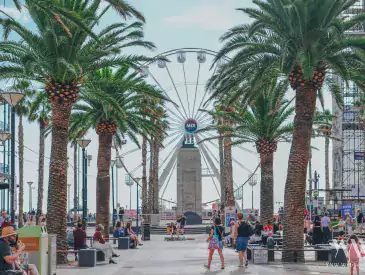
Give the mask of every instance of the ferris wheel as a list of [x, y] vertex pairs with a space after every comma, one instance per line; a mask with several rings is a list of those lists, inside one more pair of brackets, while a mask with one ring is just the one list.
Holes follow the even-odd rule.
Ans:
[[[214, 123], [212, 116], [207, 111], [214, 109], [213, 102], [205, 104], [210, 95], [209, 91], [205, 88], [207, 81], [228, 58], [222, 60], [213, 66], [213, 60], [217, 53], [211, 50], [196, 48], [179, 48], [159, 54], [153, 60], [141, 66], [140, 72], [147, 82], [160, 88], [163, 92], [165, 97], [171, 100], [164, 103], [169, 123], [169, 127], [160, 152], [159, 167], [159, 199], [174, 198], [172, 194], [176, 194], [172, 188], [176, 188], [176, 173], [178, 150], [184, 142], [189, 142], [195, 145], [200, 151], [202, 162], [203, 201], [216, 201], [220, 196], [220, 168], [218, 139], [204, 140], [217, 136], [217, 132], [212, 131], [196, 132]], [[243, 195], [240, 186], [252, 175], [259, 162], [257, 153], [252, 145], [234, 147], [232, 151], [233, 171], [234, 186], [236, 190], [236, 200], [243, 200]], [[137, 177], [141, 177], [142, 169], [142, 163], [131, 163], [125, 161], [131, 174]], [[131, 155], [140, 154], [140, 150], [136, 147], [131, 149], [129, 146], [127, 151], [120, 156], [127, 158], [133, 162]], [[207, 189], [216, 190], [215, 195], [203, 197]]]

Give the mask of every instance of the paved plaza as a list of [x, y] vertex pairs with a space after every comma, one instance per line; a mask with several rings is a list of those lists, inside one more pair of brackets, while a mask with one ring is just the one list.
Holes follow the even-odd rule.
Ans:
[[146, 274], [151, 275], [181, 275], [204, 274], [253, 274], [251, 275], [261, 274], [349, 274], [348, 268], [344, 267], [328, 267], [322, 262], [318, 263], [312, 262], [306, 264], [296, 265], [283, 265], [278, 262], [270, 265], [254, 265], [250, 263], [249, 267], [245, 269], [238, 267], [238, 258], [236, 253], [231, 249], [225, 249], [224, 251], [226, 266], [226, 270], [220, 270], [220, 263], [218, 254], [214, 255], [211, 271], [204, 269], [204, 264], [206, 264], [208, 253], [206, 239], [206, 235], [196, 235], [194, 241], [163, 242], [164, 236], [159, 236], [151, 235], [152, 240], [144, 242], [144, 246], [138, 249], [128, 250], [119, 250], [120, 257], [116, 260], [118, 264], [114, 265], [99, 265], [94, 268], [82, 268], [71, 266], [59, 266], [57, 270], [57, 275], [61, 274], [74, 275], [84, 274], [91, 275], [142, 275]]

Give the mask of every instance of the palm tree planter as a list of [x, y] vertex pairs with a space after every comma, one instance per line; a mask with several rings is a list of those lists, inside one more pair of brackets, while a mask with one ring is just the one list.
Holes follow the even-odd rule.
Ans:
[[[223, 36], [221, 40], [228, 40], [226, 44], [218, 54], [216, 60], [220, 59], [229, 53], [235, 52], [233, 59], [222, 67], [219, 74], [213, 77], [208, 86], [215, 89], [216, 93], [212, 97], [225, 93], [233, 88], [245, 87], [241, 84], [247, 84], [249, 88], [238, 89], [231, 101], [242, 96], [246, 105], [255, 98], [256, 92], [267, 80], [267, 76], [274, 72], [281, 77], [288, 77], [296, 94], [293, 141], [289, 157], [287, 178], [285, 188], [284, 220], [283, 261], [290, 262], [294, 260], [294, 252], [289, 250], [303, 247], [302, 239], [297, 237], [302, 234], [302, 216], [305, 205], [306, 174], [309, 156], [309, 148], [317, 93], [321, 92], [322, 83], [328, 83], [339, 106], [342, 106], [341, 97], [337, 83], [325, 74], [329, 71], [347, 81], [351, 78], [360, 87], [364, 87], [363, 71], [365, 67], [364, 50], [364, 37], [346, 37], [345, 33], [364, 20], [365, 15], [361, 14], [345, 21], [340, 19], [343, 13], [354, 4], [357, 0], [324, 0], [320, 1], [312, 0], [298, 0], [266, 1], [254, 0], [259, 9], [240, 9], [254, 20], [250, 25], [241, 25], [233, 28]], [[300, 260], [304, 260], [304, 254], [299, 252]]]

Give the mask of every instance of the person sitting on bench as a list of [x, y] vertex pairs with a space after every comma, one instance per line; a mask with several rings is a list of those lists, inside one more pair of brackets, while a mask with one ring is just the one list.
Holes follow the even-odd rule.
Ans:
[[[82, 224], [80, 223], [77, 224], [77, 229], [73, 231], [74, 243], [74, 249], [76, 250], [83, 249], [87, 248], [86, 241], [86, 234], [85, 230], [82, 229]], [[77, 253], [75, 253], [75, 261], [77, 261], [78, 260]]]
[[[28, 264], [28, 271], [23, 270], [21, 266], [20, 266], [18, 262], [22, 252], [25, 250], [25, 245], [18, 240], [18, 235], [15, 231], [13, 227], [9, 226], [2, 229], [2, 233], [0, 239], [0, 274], [6, 274], [29, 275], [39, 275], [38, 270], [34, 264]], [[15, 252], [12, 251], [15, 250]]]
[[126, 225], [125, 234], [125, 236], [127, 236], [134, 241], [135, 245], [133, 246], [137, 247], [137, 245], [141, 246], [144, 245], [139, 242], [141, 241], [139, 241], [137, 236], [134, 232], [131, 227], [131, 223], [129, 221]]
[[96, 226], [96, 230], [93, 237], [93, 248], [103, 251], [105, 255], [105, 258], [109, 259], [109, 263], [112, 264], [116, 264], [116, 263], [112, 258], [114, 255], [112, 248], [112, 245], [107, 243], [106, 242], [102, 235], [101, 231], [104, 229], [103, 225], [100, 224]]

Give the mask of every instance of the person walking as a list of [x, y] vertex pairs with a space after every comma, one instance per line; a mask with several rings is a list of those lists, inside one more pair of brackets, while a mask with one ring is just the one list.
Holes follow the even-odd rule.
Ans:
[[208, 269], [210, 269], [213, 255], [216, 249], [217, 250], [218, 250], [221, 262], [221, 269], [224, 269], [225, 267], [224, 263], [223, 248], [224, 229], [221, 225], [221, 219], [217, 216], [214, 221], [214, 224], [211, 229], [211, 232], [207, 240], [208, 244], [209, 242], [208, 250], [209, 248], [208, 264], [204, 266]]
[[330, 219], [327, 215], [327, 213], [325, 213], [323, 217], [321, 219], [321, 227], [323, 234], [323, 243], [326, 244], [329, 242], [332, 228]]
[[118, 220], [123, 221], [123, 217], [125, 212], [124, 213], [124, 208], [122, 207], [119, 208], [119, 214], [118, 212], [119, 218], [120, 219]]
[[249, 266], [248, 265], [246, 250], [247, 248], [249, 238], [253, 235], [253, 231], [251, 226], [243, 220], [243, 213], [237, 213], [237, 218], [238, 220], [236, 224], [235, 240], [236, 246], [236, 250], [238, 251], [239, 255], [239, 260], [240, 262], [239, 267], [243, 267], [243, 259], [245, 259], [245, 267]]
[[356, 267], [356, 271], [357, 275], [359, 275], [360, 274], [359, 269], [359, 260], [362, 256], [362, 254], [360, 242], [356, 235], [354, 235], [354, 234], [350, 236], [347, 242], [347, 252], [346, 259], [349, 260], [350, 264], [350, 274], [353, 275], [354, 273], [354, 267]]
[[354, 222], [352, 217], [351, 216], [349, 212], [346, 213], [346, 217], [345, 221], [347, 226], [347, 234], [351, 235], [352, 233], [352, 227]]
[[320, 216], [315, 216], [313, 224], [313, 243], [314, 245], [318, 244], [322, 244], [323, 238], [323, 233], [321, 227], [321, 221], [319, 217]]
[[359, 208], [357, 211], [357, 215], [356, 219], [357, 223], [357, 230], [359, 234], [362, 234], [363, 227], [364, 221], [364, 216], [362, 212], [361, 212]]

